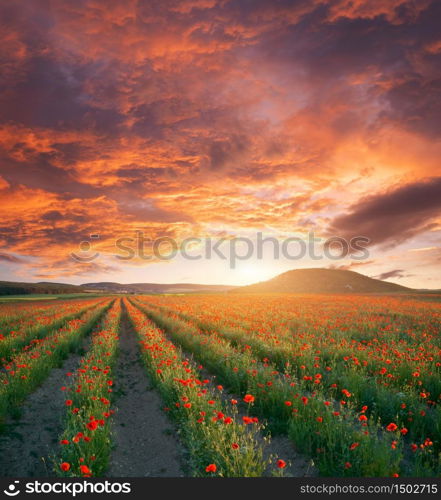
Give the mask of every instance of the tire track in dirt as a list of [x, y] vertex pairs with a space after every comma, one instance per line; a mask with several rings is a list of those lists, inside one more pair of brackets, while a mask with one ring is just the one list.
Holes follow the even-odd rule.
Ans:
[[5, 428], [0, 436], [0, 476], [7, 477], [54, 477], [53, 466], [50, 460], [51, 454], [55, 452], [59, 436], [63, 429], [63, 420], [65, 412], [65, 393], [61, 389], [64, 380], [67, 386], [66, 372], [73, 372], [78, 368], [81, 357], [87, 349], [90, 342], [90, 333], [83, 341], [82, 346], [68, 356], [61, 367], [52, 369], [49, 375], [40, 387], [27, 397], [20, 409], [21, 413], [18, 421], [8, 417]]
[[168, 418], [163, 412], [162, 408], [163, 404], [160, 395], [153, 389], [140, 357], [139, 348], [136, 335], [128, 320], [124, 304], [121, 323], [119, 353], [114, 373], [114, 392], [117, 397], [116, 404], [117, 410], [113, 418], [113, 438], [115, 446], [111, 456], [107, 477], [183, 477], [182, 457], [185, 451], [176, 437], [176, 431]]

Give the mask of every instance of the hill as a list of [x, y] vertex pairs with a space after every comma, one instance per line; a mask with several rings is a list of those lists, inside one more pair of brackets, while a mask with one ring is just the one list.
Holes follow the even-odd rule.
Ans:
[[0, 281], [0, 295], [7, 295], [50, 294], [57, 294], [84, 293], [83, 287], [74, 285], [61, 283], [41, 282], [36, 283], [18, 282]]
[[336, 294], [347, 293], [382, 293], [415, 292], [415, 290], [396, 284], [374, 279], [353, 271], [317, 268], [305, 269], [292, 270], [279, 275], [267, 281], [236, 288], [232, 292], [249, 293], [255, 293], [280, 292], [313, 294], [316, 293]]
[[84, 290], [91, 291], [101, 291], [115, 293], [180, 293], [203, 292], [219, 292], [228, 291], [234, 288], [233, 286], [221, 285], [207, 285], [182, 283], [170, 284], [148, 283], [144, 283], [122, 284], [114, 282], [98, 282], [96, 283], [88, 283], [81, 285]]

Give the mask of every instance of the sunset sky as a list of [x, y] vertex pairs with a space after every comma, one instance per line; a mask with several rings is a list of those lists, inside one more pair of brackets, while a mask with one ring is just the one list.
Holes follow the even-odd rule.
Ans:
[[[82, 283], [94, 281], [245, 284], [265, 279], [292, 268], [334, 266], [418, 288], [441, 288], [441, 31], [441, 3], [437, 0], [163, 0], [159, 1], [125, 0], [17, 0], [0, 2], [0, 276], [2, 280]], [[232, 269], [221, 259], [190, 261], [179, 257], [167, 262], [136, 258], [127, 262], [116, 258], [115, 239], [132, 236], [140, 230], [148, 237], [253, 237], [258, 232], [281, 239], [313, 233], [319, 238], [364, 236], [372, 240], [366, 260], [275, 260], [268, 252], [262, 261], [255, 256]], [[69, 255], [94, 233], [93, 248], [100, 254], [93, 262], [77, 262]]]

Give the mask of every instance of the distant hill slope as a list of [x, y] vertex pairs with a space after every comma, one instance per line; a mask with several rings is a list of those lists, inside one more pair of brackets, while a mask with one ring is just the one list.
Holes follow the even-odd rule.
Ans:
[[115, 293], [177, 293], [200, 292], [221, 292], [230, 290], [236, 287], [223, 285], [212, 285], [190, 284], [185, 283], [169, 284], [147, 283], [122, 284], [114, 282], [99, 282], [97, 283], [88, 283], [81, 285], [83, 289], [90, 291], [103, 291]]
[[269, 292], [310, 293], [330, 293], [334, 294], [347, 293], [385, 293], [408, 292], [413, 292], [417, 291], [400, 285], [371, 278], [353, 271], [316, 268], [304, 269], [292, 270], [279, 275], [267, 281], [237, 288], [232, 291], [235, 293], [265, 293]]
[[0, 295], [45, 294], [81, 293], [84, 292], [83, 287], [74, 285], [61, 283], [41, 282], [36, 283], [18, 282], [0, 281]]

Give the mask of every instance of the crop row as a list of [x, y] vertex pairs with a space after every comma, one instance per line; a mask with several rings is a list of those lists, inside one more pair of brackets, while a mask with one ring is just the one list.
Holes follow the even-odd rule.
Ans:
[[88, 309], [95, 307], [103, 299], [94, 299], [85, 301], [75, 302], [71, 301], [63, 303], [46, 310], [44, 315], [40, 315], [29, 318], [14, 325], [14, 329], [10, 329], [0, 336], [0, 363], [4, 365], [8, 363], [9, 359], [16, 354], [20, 349], [29, 350], [41, 339], [46, 337], [53, 331], [60, 327], [65, 323], [78, 317]]
[[[291, 343], [281, 340], [273, 342], [237, 326], [226, 327], [219, 321], [209, 321], [203, 313], [195, 316], [180, 312], [175, 312], [168, 308], [159, 307], [159, 311], [168, 314], [173, 313], [185, 321], [192, 322], [204, 333], [209, 335], [214, 332], [219, 336], [229, 341], [232, 345], [247, 349], [264, 362], [270, 360], [278, 370], [296, 378], [304, 391], [319, 391], [325, 398], [340, 399], [343, 390], [350, 392], [352, 404], [367, 408], [365, 413], [386, 423], [393, 421], [402, 427], [408, 439], [424, 442], [431, 435], [441, 435], [441, 408], [428, 398], [430, 393], [423, 387], [419, 388], [418, 394], [406, 387], [402, 387], [394, 390], [390, 387], [379, 384], [360, 370], [357, 364], [351, 363], [347, 367], [328, 359], [326, 368], [320, 370], [318, 351], [300, 350]], [[435, 450], [439, 450], [439, 443], [435, 440]]]
[[[202, 377], [198, 367], [190, 360], [186, 358], [155, 324], [146, 317], [138, 308], [127, 302], [127, 307], [129, 318], [139, 338], [142, 356], [146, 367], [167, 405], [166, 409], [177, 424], [180, 437], [190, 454], [189, 467], [192, 475], [200, 476], [257, 477], [262, 475], [269, 467], [275, 472], [277, 465], [271, 467], [268, 460], [263, 458], [263, 442], [257, 438], [262, 428], [257, 418], [249, 415], [239, 418], [235, 400], [224, 401], [222, 397], [223, 387], [219, 386], [215, 389], [210, 386], [210, 381]], [[285, 463], [279, 459], [279, 474]], [[251, 403], [251, 395], [245, 400]]]
[[60, 450], [54, 460], [55, 470], [58, 475], [65, 476], [81, 476], [85, 477], [100, 475], [106, 470], [110, 455], [112, 445], [111, 436], [111, 416], [114, 410], [110, 408], [113, 382], [112, 371], [118, 347], [120, 318], [121, 318], [121, 301], [117, 300], [93, 330], [90, 348], [81, 360], [79, 368], [72, 376], [72, 382], [70, 387], [62, 387], [66, 392], [66, 414], [63, 433], [60, 437]]
[[[384, 429], [371, 417], [366, 416], [366, 408], [354, 408], [350, 401], [351, 393], [345, 389], [337, 406], [335, 401], [324, 397], [319, 390], [304, 392], [302, 382], [290, 376], [284, 376], [268, 362], [259, 362], [249, 350], [240, 350], [219, 335], [205, 335], [192, 324], [185, 321], [173, 314], [136, 303], [143, 311], [169, 334], [171, 338], [191, 353], [231, 389], [242, 394], [250, 392], [256, 394], [255, 410], [268, 419], [274, 428], [288, 433], [299, 450], [315, 457], [322, 475], [335, 475], [387, 476], [397, 474], [429, 474], [433, 472], [428, 464], [432, 463], [432, 450], [429, 445], [418, 448], [417, 452], [409, 454], [407, 450], [403, 450], [403, 436], [406, 432], [391, 421]], [[376, 462], [372, 463], [372, 456], [377, 456]], [[403, 451], [408, 459], [403, 461]]]
[[7, 414], [14, 411], [25, 398], [29, 394], [39, 386], [54, 367], [60, 364], [61, 360], [65, 358], [69, 352], [80, 346], [83, 339], [103, 313], [109, 306], [112, 301], [108, 300], [87, 309], [80, 317], [70, 320], [44, 338], [38, 339], [30, 350], [26, 350], [13, 357], [0, 374], [0, 424], [4, 421]]

